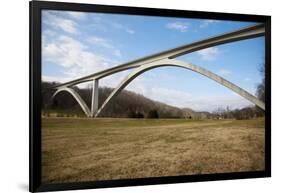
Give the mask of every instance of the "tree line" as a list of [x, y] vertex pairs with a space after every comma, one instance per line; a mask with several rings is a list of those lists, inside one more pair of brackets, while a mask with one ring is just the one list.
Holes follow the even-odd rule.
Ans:
[[[184, 114], [180, 108], [175, 107], [159, 102], [149, 99], [141, 95], [127, 90], [123, 90], [114, 98], [107, 104], [99, 116], [101, 117], [132, 118], [183, 118]], [[55, 90], [49, 89], [57, 84], [56, 83], [46, 82], [42, 82], [42, 106], [43, 112], [45, 116], [49, 116], [50, 114], [55, 113], [59, 116], [85, 116], [83, 112], [78, 104], [72, 96], [68, 93], [62, 92], [57, 95], [54, 100], [51, 100], [53, 93], [54, 95]], [[91, 106], [91, 98], [92, 88], [84, 88], [72, 87], [77, 92], [89, 107]], [[112, 88], [104, 87], [100, 87], [98, 99], [100, 107], [113, 90]]]
[[[142, 95], [127, 90], [123, 90], [114, 98], [108, 103], [99, 116], [101, 117], [132, 118], [175, 118], [198, 119], [249, 119], [264, 116], [264, 111], [256, 106], [251, 106], [240, 109], [220, 108], [217, 109], [211, 113], [207, 112], [196, 112], [189, 108], [182, 108], [175, 107], [147, 98]], [[49, 89], [59, 83], [51, 82], [42, 82], [42, 103], [43, 115], [48, 116], [53, 112], [55, 112], [57, 116], [85, 116], [82, 110], [73, 97], [69, 95], [69, 93], [62, 92], [57, 95], [54, 100], [51, 100], [53, 93], [54, 95], [55, 90]], [[265, 70], [264, 65], [262, 65], [259, 70], [263, 77], [261, 83], [257, 85], [256, 95], [260, 100], [265, 101], [265, 76], [264, 78]], [[91, 106], [91, 95], [92, 91], [91, 88], [83, 88], [73, 87], [80, 95], [84, 100], [88, 106]], [[112, 88], [104, 87], [100, 87], [98, 99], [100, 107], [113, 90]]]

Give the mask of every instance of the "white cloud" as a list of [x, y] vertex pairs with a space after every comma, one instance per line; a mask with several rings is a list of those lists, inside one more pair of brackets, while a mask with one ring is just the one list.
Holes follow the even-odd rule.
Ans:
[[58, 18], [52, 22], [52, 25], [56, 27], [60, 28], [66, 32], [71, 33], [77, 33], [77, 28], [76, 30], [75, 23], [73, 21], [66, 19]]
[[59, 76], [61, 77], [53, 76], [42, 75], [42, 79], [43, 81], [52, 82], [56, 82], [61, 83], [66, 82], [71, 80], [71, 77], [65, 77]]
[[80, 19], [78, 20], [85, 19], [87, 16], [87, 14], [82, 12], [76, 11], [67, 11], [66, 13], [71, 17], [75, 19]]
[[147, 81], [144, 77], [138, 77], [132, 81], [126, 89], [130, 90], [143, 95], [148, 98], [174, 106], [181, 108], [187, 107], [192, 109], [196, 111], [207, 111], [211, 112], [219, 108], [224, 108], [228, 107], [232, 109], [241, 108], [251, 105], [252, 104], [245, 99], [233, 92], [228, 95], [219, 95], [211, 94], [204, 96], [195, 96], [189, 92], [172, 89], [165, 88], [154, 85], [151, 81]]
[[43, 66], [45, 61], [50, 62], [63, 67], [63, 72], [66, 77], [76, 78], [96, 72], [104, 69], [109, 67], [112, 62], [111, 60], [104, 57], [91, 52], [87, 51], [87, 46], [83, 45], [78, 41], [70, 37], [66, 36], [60, 36], [51, 42], [43, 42], [42, 48], [43, 62]]
[[57, 35], [55, 31], [48, 29], [47, 29], [43, 31], [43, 33], [42, 37], [47, 37], [45, 36], [54, 37]]
[[147, 96], [154, 98], [154, 99], [165, 103], [171, 105], [181, 107], [185, 106], [184, 105], [183, 103], [192, 96], [191, 94], [187, 92], [174, 89], [162, 88], [157, 87], [153, 87], [150, 89], [150, 93], [147, 93]]
[[224, 108], [228, 107], [231, 109], [242, 108], [251, 105], [251, 103], [247, 101], [247, 100], [236, 94], [232, 94], [234, 95], [225, 96], [221, 96], [211, 95], [207, 96], [195, 97], [190, 98], [190, 100], [185, 102], [186, 107], [188, 107], [198, 111], [207, 111], [211, 112], [219, 108]]
[[207, 48], [199, 51], [197, 52], [200, 56], [202, 60], [206, 60], [208, 61], [216, 59], [216, 57], [217, 57], [219, 53], [219, 49], [215, 47], [210, 47], [212, 48]]
[[135, 32], [134, 30], [130, 29], [126, 29], [126, 32], [132, 34], [136, 33]]
[[178, 105], [177, 101], [181, 101], [191, 96], [189, 93], [173, 89], [163, 88], [153, 85], [153, 84], [150, 79], [149, 81], [144, 77], [137, 77], [128, 87], [127, 89], [136, 92], [145, 96], [149, 98], [172, 105], [178, 106]]
[[100, 37], [94, 36], [92, 36], [88, 38], [88, 42], [90, 42], [92, 44], [100, 46], [107, 48], [113, 48], [112, 44], [106, 39]]
[[113, 55], [118, 57], [122, 57], [121, 51], [119, 49], [115, 49], [113, 52]]
[[229, 70], [225, 69], [220, 69], [218, 72], [219, 75], [223, 76], [227, 76], [233, 73]]
[[112, 42], [110, 40], [103, 38], [95, 36], [92, 36], [88, 38], [88, 42], [91, 44], [92, 44], [96, 46], [100, 46], [111, 50], [113, 55], [119, 57], [123, 56], [122, 55], [120, 50], [116, 48]]
[[130, 34], [134, 34], [136, 32], [134, 30], [122, 24], [118, 23], [111, 23], [111, 25], [115, 28], [120, 30], [124, 30], [126, 32]]
[[176, 22], [172, 23], [169, 23], [165, 26], [169, 29], [173, 29], [181, 32], [186, 32], [188, 30], [189, 26], [189, 25], [188, 23], [180, 22]]
[[66, 19], [57, 15], [53, 14], [55, 12], [49, 11], [47, 12], [43, 12], [43, 16], [44, 18], [43, 22], [51, 27], [55, 29], [59, 29], [64, 31], [68, 33], [75, 34], [79, 31], [77, 30], [76, 25], [77, 25], [73, 20], [67, 19]]
[[248, 82], [251, 81], [251, 78], [247, 77], [243, 79], [245, 80], [244, 81]]
[[132, 70], [121, 71], [123, 72], [116, 73], [112, 75], [102, 78], [99, 83], [100, 86], [110, 87], [115, 88], [120, 84], [122, 80], [124, 80], [127, 75], [133, 70], [131, 69]]
[[[205, 95], [193, 95], [191, 91], [187, 91], [181, 90], [174, 88], [167, 88], [159, 86], [160, 85], [155, 82], [159, 81], [159, 77], [151, 77], [147, 78], [146, 76], [142, 75], [132, 81], [125, 89], [130, 90], [143, 95], [148, 98], [174, 106], [181, 108], [187, 107], [192, 109], [196, 111], [207, 111], [211, 112], [219, 108], [224, 108], [228, 107], [232, 109], [241, 108], [251, 105], [251, 103], [242, 97], [235, 93], [231, 91], [225, 94], [221, 95], [214, 93], [209, 93]], [[122, 80], [123, 79], [119, 79], [118, 82]]]
[[210, 24], [218, 23], [221, 21], [217, 20], [206, 20], [202, 21], [202, 22], [199, 27], [202, 28], [208, 27]]

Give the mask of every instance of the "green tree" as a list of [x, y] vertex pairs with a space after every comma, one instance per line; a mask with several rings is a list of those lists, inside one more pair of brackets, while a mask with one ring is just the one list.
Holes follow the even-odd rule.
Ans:
[[155, 110], [150, 110], [148, 113], [147, 118], [155, 119], [159, 118], [158, 111], [154, 109]]
[[137, 118], [137, 115], [135, 111], [129, 111], [127, 116], [129, 117], [127, 118]]
[[144, 117], [143, 113], [139, 112], [136, 113], [136, 118], [144, 118]]

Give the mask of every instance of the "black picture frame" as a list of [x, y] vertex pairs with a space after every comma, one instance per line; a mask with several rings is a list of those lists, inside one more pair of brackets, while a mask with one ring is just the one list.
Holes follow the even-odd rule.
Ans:
[[[30, 80], [30, 98], [29, 102], [30, 106], [30, 129], [29, 131], [30, 135], [29, 152], [30, 156], [29, 167], [30, 168], [29, 187], [29, 192], [46, 191], [75, 190], [79, 189], [100, 188], [131, 186], [174, 183], [206, 181], [237, 179], [252, 178], [271, 177], [271, 17], [264, 15], [256, 15], [225, 13], [177, 10], [119, 6], [98, 5], [90, 4], [70, 3], [39, 1], [29, 1], [30, 11]], [[265, 117], [265, 171], [242, 172], [213, 174], [209, 174], [185, 176], [161, 177], [143, 178], [139, 179], [121, 180], [113, 180], [90, 182], [84, 182], [57, 184], [42, 184], [41, 181], [41, 9], [56, 10], [61, 10], [91, 12], [112, 13], [154, 16], [192, 18], [242, 21], [261, 22], [265, 24], [265, 89], [266, 106]]]

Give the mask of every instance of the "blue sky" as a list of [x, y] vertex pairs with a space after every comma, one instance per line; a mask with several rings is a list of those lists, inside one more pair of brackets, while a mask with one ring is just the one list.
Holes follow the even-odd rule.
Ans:
[[[255, 24], [256, 23], [211, 20], [142, 16], [130, 16], [126, 15], [59, 11], [50, 11], [44, 10], [42, 16], [42, 76], [44, 81], [52, 81], [63, 82], [100, 71], [138, 58], [171, 48]], [[251, 105], [248, 101], [224, 87], [209, 79], [186, 69], [174, 67], [162, 67], [143, 73], [125, 88], [156, 100], [178, 107], [187, 107], [201, 111], [212, 111], [218, 108], [239, 108]], [[214, 47], [182, 56], [176, 59], [192, 63], [203, 67], [223, 77], [255, 95], [256, 85], [261, 82], [262, 77], [258, 70], [264, 61], [264, 37], [237, 42]], [[126, 71], [100, 80], [100, 86], [115, 87], [130, 71]]]

